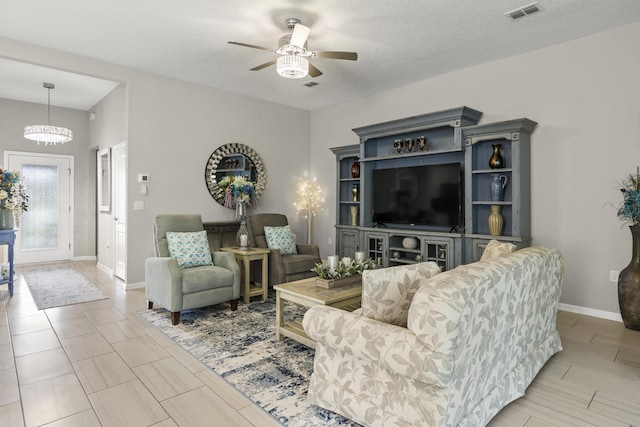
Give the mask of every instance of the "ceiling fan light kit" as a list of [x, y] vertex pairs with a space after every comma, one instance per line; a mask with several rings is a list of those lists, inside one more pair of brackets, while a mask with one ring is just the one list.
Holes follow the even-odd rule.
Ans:
[[297, 55], [286, 55], [284, 56], [280, 56], [277, 60], [277, 73], [283, 77], [293, 79], [298, 79], [306, 77], [308, 75], [309, 67], [309, 61], [304, 57]]
[[287, 27], [293, 33], [282, 36], [279, 41], [277, 50], [269, 49], [261, 46], [231, 41], [227, 43], [267, 51], [281, 55], [274, 61], [270, 61], [252, 68], [251, 71], [258, 71], [275, 64], [277, 73], [283, 77], [293, 79], [299, 79], [309, 75], [312, 77], [317, 77], [324, 74], [309, 62], [308, 58], [322, 58], [352, 60], [357, 60], [357, 53], [353, 52], [325, 51], [314, 51], [308, 50], [307, 43], [307, 39], [310, 33], [310, 29], [300, 23], [299, 19], [291, 18], [285, 21]]
[[48, 109], [48, 125], [36, 125], [26, 126], [24, 129], [24, 138], [31, 140], [36, 141], [38, 145], [43, 142], [47, 145], [55, 145], [59, 143], [63, 144], [66, 142], [70, 142], [73, 138], [73, 132], [67, 128], [54, 126], [51, 125], [50, 102], [50, 90], [56, 88], [54, 84], [45, 82], [42, 86], [48, 90], [48, 101], [47, 105]]

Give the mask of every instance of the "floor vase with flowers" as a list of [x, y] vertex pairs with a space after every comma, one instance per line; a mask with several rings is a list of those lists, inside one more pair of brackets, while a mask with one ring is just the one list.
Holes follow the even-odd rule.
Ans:
[[625, 327], [635, 330], [640, 330], [640, 224], [636, 224], [629, 227], [632, 235], [632, 259], [628, 266], [619, 274], [618, 287], [619, 305]]

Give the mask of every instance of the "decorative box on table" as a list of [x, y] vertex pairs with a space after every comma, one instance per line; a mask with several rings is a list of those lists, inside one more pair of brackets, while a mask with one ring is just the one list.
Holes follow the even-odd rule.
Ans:
[[328, 289], [336, 288], [337, 287], [360, 283], [362, 279], [361, 274], [355, 274], [350, 276], [338, 279], [325, 279], [319, 278], [321, 277], [316, 278], [316, 286]]

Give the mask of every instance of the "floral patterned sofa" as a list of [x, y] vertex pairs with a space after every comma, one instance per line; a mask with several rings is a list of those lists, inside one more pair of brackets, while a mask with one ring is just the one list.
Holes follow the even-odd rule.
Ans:
[[441, 274], [434, 263], [425, 263], [368, 271], [363, 276], [363, 293], [362, 310], [352, 313], [325, 306], [313, 307], [305, 315], [303, 325], [307, 334], [318, 342], [308, 396], [311, 403], [329, 409], [366, 426], [483, 426], [507, 404], [521, 396], [548, 359], [562, 348], [556, 326], [556, 315], [563, 273], [563, 258], [559, 251], [544, 247], [530, 247], [505, 255], [462, 266]]

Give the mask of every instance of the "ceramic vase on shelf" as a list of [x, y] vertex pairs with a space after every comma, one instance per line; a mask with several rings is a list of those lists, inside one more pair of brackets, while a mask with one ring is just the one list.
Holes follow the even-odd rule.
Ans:
[[356, 157], [351, 167], [351, 172], [352, 178], [359, 178], [360, 176], [360, 169], [359, 158]]
[[504, 201], [504, 195], [505, 189], [509, 181], [507, 175], [496, 174], [492, 174], [492, 180], [490, 184], [490, 189], [491, 201]]
[[623, 321], [626, 328], [640, 331], [640, 223], [629, 227], [632, 235], [632, 259], [628, 266], [620, 272], [618, 282], [618, 289], [619, 305]]
[[0, 209], [0, 230], [12, 230], [14, 227], [14, 215], [12, 210], [4, 209]]
[[502, 235], [502, 231], [504, 224], [504, 219], [500, 213], [501, 209], [501, 205], [491, 205], [491, 213], [488, 218], [488, 223], [490, 234], [493, 236], [498, 236]]
[[353, 186], [351, 190], [354, 202], [358, 201], [358, 189], [359, 191], [357, 184], [353, 184]]
[[350, 207], [351, 221], [351, 225], [353, 226], [357, 226], [358, 224], [358, 207], [356, 206], [352, 206]]
[[505, 163], [500, 151], [502, 144], [492, 144], [493, 150], [492, 156], [490, 157], [489, 162], [489, 167], [492, 169], [498, 169], [503, 168], [505, 167]]

